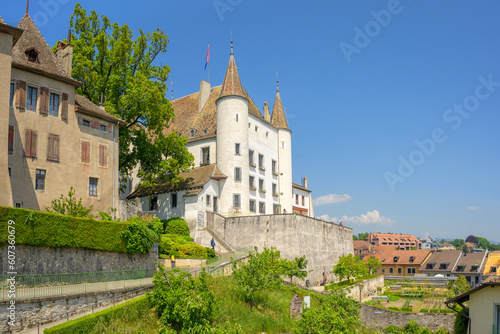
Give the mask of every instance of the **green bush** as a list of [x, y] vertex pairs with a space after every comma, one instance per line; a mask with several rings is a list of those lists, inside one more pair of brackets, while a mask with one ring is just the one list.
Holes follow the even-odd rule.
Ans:
[[390, 310], [395, 311], [399, 311], [399, 308], [397, 307], [391, 306], [387, 308]]
[[4, 207], [0, 207], [0, 244], [4, 244], [7, 242], [8, 230], [8, 221], [11, 220], [15, 222], [15, 228], [16, 244], [20, 244], [36, 246], [63, 247], [77, 247], [118, 252], [127, 252], [126, 242], [122, 239], [120, 235], [129, 225], [123, 222], [99, 221], [88, 218], [79, 218], [44, 212], [19, 208]]
[[176, 234], [180, 235], [189, 236], [190, 235], [188, 226], [184, 219], [179, 217], [174, 217], [167, 220], [163, 220], [164, 232], [166, 234]]
[[410, 313], [414, 310], [410, 307], [403, 307], [402, 306], [401, 311]]
[[215, 257], [215, 252], [210, 248], [204, 247], [193, 243], [193, 238], [188, 236], [172, 234], [165, 234], [161, 236], [159, 244], [159, 253], [166, 256], [168, 258], [173, 255], [179, 258], [211, 258]]
[[432, 313], [439, 313], [439, 310], [434, 308], [432, 308], [432, 310], [431, 308], [429, 312]]
[[[146, 295], [112, 307], [111, 307], [102, 311], [79, 318], [66, 322], [56, 326], [45, 329], [43, 334], [86, 334], [93, 331], [94, 327], [99, 323], [103, 323], [108, 324], [121, 317], [125, 313], [130, 316], [130, 312], [142, 313], [142, 310], [149, 309], [152, 307]], [[141, 315], [137, 314], [135, 316], [139, 317]]]
[[424, 313], [428, 313], [429, 310], [427, 308], [423, 308], [419, 310], [421, 311], [419, 312]]

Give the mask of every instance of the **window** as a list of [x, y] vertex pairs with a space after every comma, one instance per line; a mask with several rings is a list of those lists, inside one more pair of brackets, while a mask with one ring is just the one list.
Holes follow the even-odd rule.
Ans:
[[238, 114], [236, 114], [236, 119], [235, 117], [237, 123], [238, 121]]
[[37, 133], [34, 131], [30, 130], [26, 130], [25, 137], [25, 156], [30, 157], [36, 157], [37, 141]]
[[389, 274], [393, 274], [393, 269], [391, 266], [389, 269]]
[[285, 141], [281, 141], [281, 148], [284, 148], [285, 147], [284, 142]]
[[21, 208], [22, 207], [22, 203], [20, 202], [16, 202], [15, 205], [16, 208]]
[[172, 207], [175, 208], [178, 206], [177, 197], [177, 193], [173, 193], [171, 196], [171, 199]]
[[82, 124], [83, 126], [90, 127], [90, 122], [89, 120], [83, 119]]
[[442, 270], [446, 270], [448, 268], [449, 264], [450, 263], [441, 263], [439, 269]]
[[264, 182], [264, 180], [263, 179], [259, 179], [259, 192], [264, 193], [265, 193]]
[[99, 147], [99, 166], [103, 166], [101, 167], [107, 166], [107, 146], [105, 145], [100, 144]]
[[393, 259], [393, 262], [396, 263], [398, 262], [399, 258], [399, 256], [395, 256]]
[[99, 130], [104, 131], [108, 130], [107, 129], [107, 126], [102, 124], [99, 125]]
[[414, 268], [407, 268], [407, 274], [414, 274], [416, 273], [416, 269]]
[[398, 274], [402, 274], [402, 268], [397, 268], [398, 270]]
[[97, 197], [97, 194], [98, 178], [94, 178], [90, 177], [89, 180], [89, 196], [93, 197]]
[[236, 167], [234, 170], [234, 175], [235, 181], [241, 181], [241, 169], [240, 167]]
[[249, 205], [249, 211], [252, 212], [256, 212], [256, 201], [254, 200], [250, 200]]
[[264, 214], [265, 214], [265, 202], [259, 202], [259, 213]]
[[251, 166], [255, 167], [254, 158], [254, 152], [253, 150], [249, 150], [249, 162], [250, 166]]
[[259, 168], [263, 170], [264, 170], [264, 156], [261, 154], [260, 153], [258, 158], [259, 160]]
[[58, 117], [59, 105], [59, 96], [58, 94], [50, 93], [49, 113], [49, 115], [56, 117]]
[[255, 132], [259, 131], [258, 130], [258, 126], [255, 126]]
[[235, 153], [236, 155], [240, 155], [240, 145], [241, 144], [237, 143], [235, 145]]
[[159, 197], [155, 196], [150, 199], [150, 201], [149, 210], [152, 211], [156, 211], [158, 207], [158, 198]]
[[59, 149], [60, 143], [59, 136], [55, 135], [50, 135], [49, 133], [48, 141], [48, 145], [47, 160], [52, 161], [58, 162], [59, 160]]
[[302, 206], [305, 206], [305, 196], [302, 196]]
[[233, 197], [233, 207], [236, 208], [240, 208], [241, 206], [240, 195], [238, 194], [234, 194]]
[[84, 163], [90, 163], [90, 157], [91, 143], [88, 141], [81, 141], [81, 162]]
[[497, 271], [497, 267], [495, 266], [491, 266], [490, 269], [490, 274], [496, 273]]
[[255, 190], [256, 188], [255, 189], [254, 178], [255, 180], [254, 176], [249, 176], [249, 186], [250, 190]]
[[39, 62], [38, 59], [38, 52], [33, 48], [26, 50], [25, 53], [27, 57], [27, 60], [30, 62], [36, 63]]
[[479, 268], [480, 267], [476, 265], [472, 265], [474, 266], [471, 266], [471, 272], [477, 272]]
[[211, 195], [210, 197], [210, 195], [206, 195], [206, 205], [207, 207], [210, 206]]
[[275, 175], [277, 175], [277, 161], [273, 160], [272, 161], [272, 173]]
[[10, 125], [9, 126], [8, 144], [8, 154], [11, 155], [13, 154], [14, 149], [13, 145], [14, 141], [14, 126]]
[[415, 257], [411, 256], [409, 259], [409, 263], [413, 263], [415, 259]]
[[299, 195], [295, 195], [296, 197], [296, 205], [300, 204], [299, 203]]
[[273, 213], [275, 214], [279, 214], [280, 212], [280, 205], [278, 204], [273, 204]]
[[429, 263], [427, 264], [425, 269], [433, 269], [435, 265], [435, 263]]
[[269, 135], [269, 132], [267, 130], [266, 133], [266, 139]]
[[197, 131], [195, 130], [197, 129], [191, 129], [190, 132], [190, 136], [193, 137], [195, 136]]
[[381, 268], [381, 273], [384, 274], [385, 274], [385, 270], [386, 272], [385, 268]]
[[36, 172], [36, 176], [35, 189], [38, 190], [45, 190], [45, 183], [46, 171], [37, 169]]
[[205, 147], [200, 150], [202, 150], [201, 154], [202, 152], [201, 164], [199, 165], [206, 165], [210, 164], [210, 149], [209, 147]]
[[26, 109], [34, 111], [36, 111], [36, 107], [37, 101], [38, 90], [36, 87], [28, 86], [27, 95], [27, 104]]
[[459, 272], [463, 272], [465, 271], [465, 267], [467, 266], [464, 265], [459, 265], [458, 267], [457, 265], [457, 270], [455, 271]]
[[277, 188], [277, 184], [273, 183], [272, 186], [272, 192], [273, 196], [278, 196]]
[[12, 106], [13, 105], [13, 101], [15, 89], [15, 85], [14, 82], [11, 82], [10, 85], [10, 93], [9, 106]]

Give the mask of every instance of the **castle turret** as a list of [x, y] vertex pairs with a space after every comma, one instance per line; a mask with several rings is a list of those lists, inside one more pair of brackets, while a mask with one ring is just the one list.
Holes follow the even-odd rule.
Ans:
[[249, 102], [245, 95], [239, 76], [233, 52], [232, 41], [231, 44], [231, 53], [220, 94], [216, 102], [217, 110], [217, 150], [216, 154], [217, 158], [217, 165], [220, 171], [228, 177], [221, 186], [225, 191], [221, 191], [220, 208], [231, 208], [224, 212], [220, 212], [224, 215], [235, 216], [248, 214], [249, 198], [248, 167], [249, 163], [248, 138], [248, 106]]
[[279, 162], [278, 160], [279, 178], [280, 204], [282, 210], [286, 210], [287, 213], [291, 213], [293, 204], [292, 197], [293, 192], [292, 189], [292, 161], [291, 138], [291, 131], [288, 126], [284, 110], [280, 96], [279, 88], [279, 84], [277, 84], [276, 98], [275, 99], [270, 123], [278, 129], [278, 150]]

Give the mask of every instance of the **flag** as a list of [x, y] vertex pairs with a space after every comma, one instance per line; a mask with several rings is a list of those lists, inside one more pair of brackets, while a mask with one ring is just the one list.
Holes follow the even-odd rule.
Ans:
[[207, 54], [205, 66], [205, 71], [209, 62], [209, 46], [208, 44], [207, 50]]

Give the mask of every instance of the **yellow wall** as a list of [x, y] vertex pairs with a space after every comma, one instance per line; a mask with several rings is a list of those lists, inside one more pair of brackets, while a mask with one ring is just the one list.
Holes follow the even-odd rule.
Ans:
[[470, 312], [472, 333], [492, 333], [492, 329], [495, 321], [494, 316], [495, 304], [500, 306], [500, 286], [496, 286], [492, 287], [488, 286], [470, 295]]

